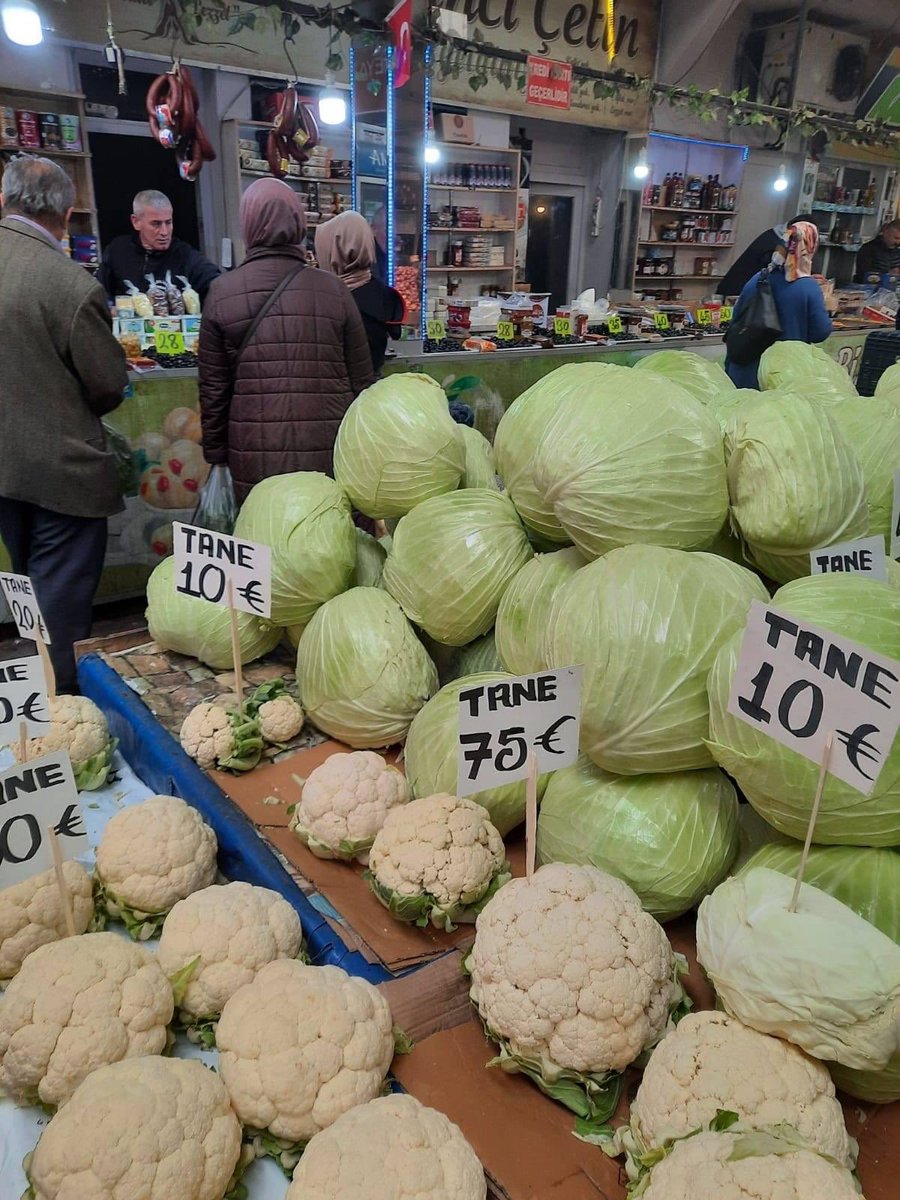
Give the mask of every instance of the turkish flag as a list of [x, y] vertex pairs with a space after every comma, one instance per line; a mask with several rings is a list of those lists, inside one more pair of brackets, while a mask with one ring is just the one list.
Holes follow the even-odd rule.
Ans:
[[386, 23], [393, 35], [394, 90], [400, 89], [408, 82], [411, 76], [412, 43], [411, 34], [412, 10], [412, 0], [401, 0], [387, 16]]

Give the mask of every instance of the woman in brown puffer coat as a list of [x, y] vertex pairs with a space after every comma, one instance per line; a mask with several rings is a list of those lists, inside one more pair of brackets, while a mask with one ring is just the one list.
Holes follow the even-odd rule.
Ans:
[[[364, 326], [349, 289], [335, 276], [306, 266], [302, 244], [306, 229], [304, 212], [292, 187], [272, 178], [253, 183], [241, 198], [240, 221], [247, 252], [243, 265], [213, 281], [203, 313], [199, 343], [199, 383], [203, 452], [208, 463], [229, 465], [239, 503], [256, 482], [273, 475], [305, 470], [332, 473], [333, 446], [342, 417], [355, 396], [375, 380]], [[282, 283], [283, 289], [254, 327], [254, 320]]]

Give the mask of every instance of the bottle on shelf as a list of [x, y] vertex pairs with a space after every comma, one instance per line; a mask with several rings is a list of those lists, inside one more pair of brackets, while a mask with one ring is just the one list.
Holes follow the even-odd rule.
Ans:
[[714, 175], [711, 191], [711, 202], [709, 207], [714, 210], [719, 209], [721, 200], [722, 190], [718, 174]]
[[673, 207], [683, 207], [685, 196], [685, 188], [683, 176], [680, 173], [675, 175], [674, 194], [674, 198]]
[[660, 207], [671, 207], [672, 183], [672, 177], [670, 173], [667, 173], [663, 182], [661, 190], [660, 203]]
[[691, 176], [688, 182], [686, 192], [686, 207], [693, 209], [699, 209], [703, 207], [701, 200], [702, 194], [702, 182], [699, 176]]

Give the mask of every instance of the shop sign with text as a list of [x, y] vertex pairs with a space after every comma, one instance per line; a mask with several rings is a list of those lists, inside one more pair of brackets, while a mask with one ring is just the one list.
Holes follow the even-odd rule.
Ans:
[[537, 56], [529, 56], [527, 62], [527, 85], [526, 98], [529, 104], [555, 109], [569, 109], [571, 104], [572, 65]]

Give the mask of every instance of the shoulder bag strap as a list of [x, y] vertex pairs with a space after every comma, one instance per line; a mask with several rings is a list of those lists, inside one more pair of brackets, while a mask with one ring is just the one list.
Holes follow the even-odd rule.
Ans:
[[305, 263], [301, 263], [292, 271], [288, 272], [269, 296], [264, 302], [252, 321], [237, 349], [236, 356], [239, 360], [256, 333], [262, 320], [270, 312], [277, 301], [288, 286], [305, 267]]

